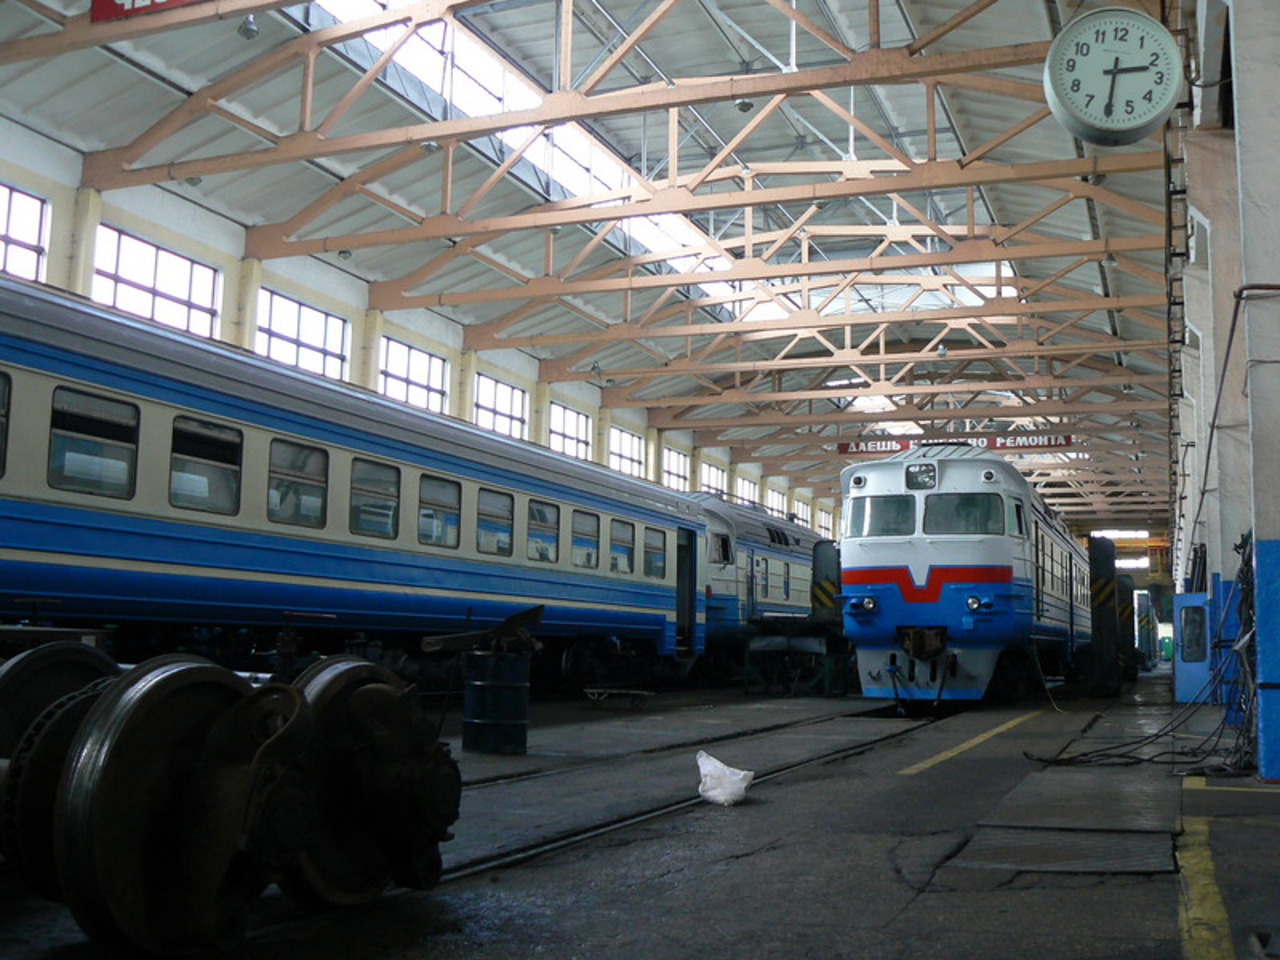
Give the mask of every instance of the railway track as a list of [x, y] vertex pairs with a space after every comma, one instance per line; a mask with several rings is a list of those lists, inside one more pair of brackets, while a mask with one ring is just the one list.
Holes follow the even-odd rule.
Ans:
[[724, 734], [713, 738], [598, 758], [567, 766], [483, 780], [465, 787], [456, 838], [441, 849], [446, 860], [441, 885], [522, 864], [537, 857], [707, 803], [697, 793], [699, 780], [694, 755], [700, 747], [738, 768], [754, 770], [753, 790], [770, 781], [810, 767], [857, 757], [930, 724], [945, 723], [948, 717], [906, 719], [877, 712], [855, 711]]

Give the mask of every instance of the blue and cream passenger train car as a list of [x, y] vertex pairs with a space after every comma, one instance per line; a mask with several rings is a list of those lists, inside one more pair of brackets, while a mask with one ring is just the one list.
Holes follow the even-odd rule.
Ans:
[[658, 668], [682, 669], [706, 650], [712, 576], [708, 550], [750, 552], [777, 570], [778, 586], [742, 577], [722, 589], [746, 592], [711, 615], [713, 635], [733, 635], [752, 604], [775, 602], [807, 609], [812, 534], [781, 520], [743, 524], [746, 509], [679, 493], [286, 367], [222, 344], [204, 341], [39, 286], [0, 279], [0, 623], [33, 618], [56, 624], [114, 625], [126, 659], [204, 643], [219, 659], [235, 661], [246, 645], [270, 646], [284, 625], [324, 652], [339, 650], [357, 631], [386, 640], [477, 630], [538, 604], [545, 607], [535, 636], [578, 667], [601, 650]]
[[1036, 674], [1037, 662], [1045, 674], [1065, 674], [1081, 668], [1091, 642], [1090, 591], [1087, 554], [1017, 471], [1005, 461], [966, 444], [923, 445], [878, 461], [854, 464], [842, 470], [843, 526], [840, 546], [845, 630], [855, 651], [864, 696], [927, 701], [982, 699], [996, 683]]

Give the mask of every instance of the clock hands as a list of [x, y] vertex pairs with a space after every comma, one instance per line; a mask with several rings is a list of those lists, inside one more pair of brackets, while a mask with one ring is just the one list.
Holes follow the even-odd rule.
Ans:
[[1135, 66], [1121, 67], [1118, 55], [1113, 62], [1113, 66], [1103, 71], [1104, 75], [1111, 76], [1107, 100], [1104, 106], [1103, 112], [1105, 117], [1111, 117], [1114, 109], [1114, 96], [1117, 78], [1119, 74], [1142, 72], [1151, 69], [1149, 64]]

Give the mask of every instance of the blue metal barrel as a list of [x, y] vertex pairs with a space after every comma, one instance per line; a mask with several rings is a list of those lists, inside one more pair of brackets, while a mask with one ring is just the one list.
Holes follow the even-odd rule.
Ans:
[[529, 696], [530, 654], [492, 651], [469, 651], [464, 654], [463, 667], [464, 690], [462, 747], [464, 751], [493, 754], [522, 754], [526, 752]]

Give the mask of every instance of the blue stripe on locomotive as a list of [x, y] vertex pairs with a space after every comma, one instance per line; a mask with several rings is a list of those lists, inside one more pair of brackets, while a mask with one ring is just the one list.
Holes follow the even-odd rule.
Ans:
[[[1025, 640], [1032, 628], [1032, 584], [1028, 579], [1000, 583], [975, 583], [953, 582], [942, 585], [938, 601], [907, 601], [896, 583], [882, 583], [844, 587], [845, 632], [855, 646], [900, 646], [897, 631], [899, 626], [944, 627], [950, 640], [970, 646], [1003, 646]], [[869, 613], [847, 601], [868, 596], [876, 598], [877, 610]], [[966, 608], [967, 597], [976, 596], [992, 605], [973, 613]]]

